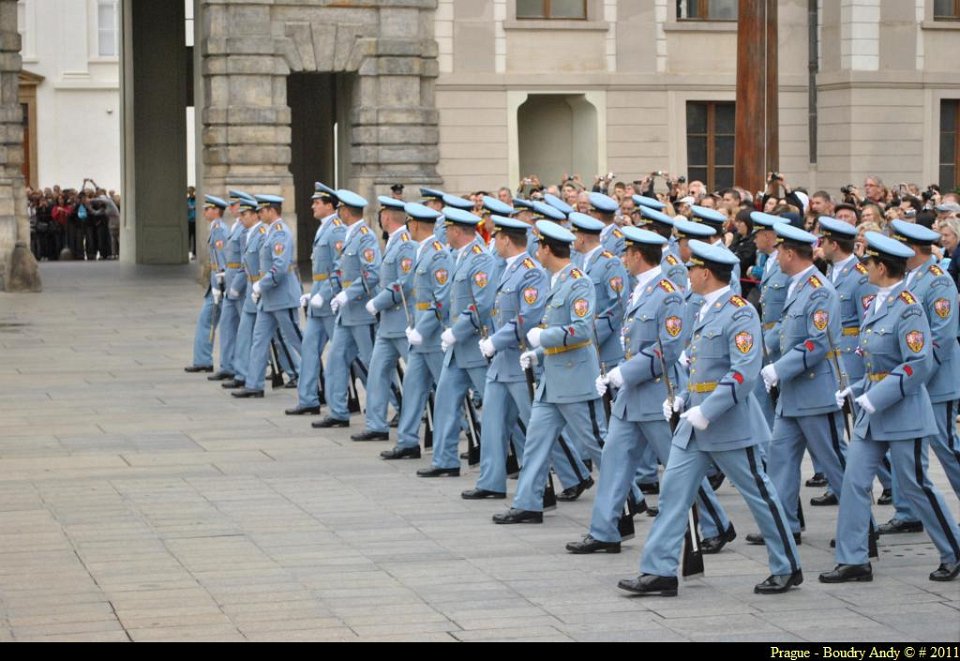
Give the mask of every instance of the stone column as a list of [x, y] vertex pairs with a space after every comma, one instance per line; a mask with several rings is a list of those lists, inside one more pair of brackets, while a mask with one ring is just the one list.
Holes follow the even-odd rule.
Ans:
[[17, 0], [0, 0], [0, 289], [8, 291], [41, 291], [41, 283], [37, 263], [29, 247], [30, 236], [29, 221], [26, 214], [25, 182], [22, 174], [23, 152], [22, 111], [19, 100], [19, 75], [21, 68], [21, 41], [17, 28]]

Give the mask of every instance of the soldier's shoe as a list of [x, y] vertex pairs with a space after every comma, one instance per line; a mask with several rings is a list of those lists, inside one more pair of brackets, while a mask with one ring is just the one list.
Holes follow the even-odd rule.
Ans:
[[595, 483], [592, 477], [588, 477], [575, 486], [566, 489], [557, 495], [557, 501], [570, 502], [577, 500], [581, 496], [583, 492], [592, 487]]
[[504, 512], [493, 515], [492, 519], [495, 524], [521, 524], [526, 523], [543, 524], [543, 512], [522, 510], [512, 508]]
[[341, 428], [349, 428], [350, 424], [349, 420], [342, 420], [328, 416], [322, 420], [315, 422], [313, 422], [311, 426], [316, 429]]
[[603, 552], [617, 554], [621, 552], [621, 542], [606, 542], [598, 540], [587, 534], [582, 541], [569, 543], [565, 547], [567, 551], [573, 554], [591, 554], [599, 552]]
[[836, 493], [829, 492], [817, 497], [811, 498], [810, 503], [811, 506], [837, 506], [839, 503]]
[[221, 387], [225, 389], [231, 390], [240, 389], [245, 387], [245, 381], [234, 378], [234, 379], [221, 383]]
[[285, 410], [285, 415], [292, 416], [315, 415], [319, 415], [321, 411], [321, 406], [298, 407]]
[[807, 480], [804, 484], [808, 487], [826, 487], [828, 483], [823, 473], [815, 473], [814, 476]]
[[794, 586], [798, 586], [803, 583], [803, 575], [800, 569], [788, 575], [772, 575], [763, 582], [755, 586], [754, 592], [758, 594], [777, 594], [785, 592]]
[[823, 583], [866, 582], [871, 582], [873, 578], [872, 571], [872, 566], [869, 562], [862, 565], [838, 565], [834, 570], [820, 574], [819, 581]]
[[218, 382], [230, 380], [235, 378], [234, 374], [227, 372], [221, 371], [208, 377], [207, 376], [207, 380], [213, 382]]
[[506, 492], [497, 492], [481, 489], [471, 489], [473, 490], [468, 490], [461, 493], [461, 498], [465, 500], [477, 500], [490, 499], [501, 500], [506, 498]]
[[626, 579], [619, 581], [618, 588], [635, 594], [648, 595], [656, 595], [668, 597], [673, 597], [677, 596], [678, 588], [678, 581], [677, 577], [666, 577], [647, 574], [644, 574], [635, 579]]
[[452, 468], [446, 468], [430, 467], [432, 468], [421, 469], [416, 472], [417, 476], [423, 478], [455, 477], [460, 477], [460, 467]]
[[416, 459], [421, 459], [421, 450], [419, 446], [411, 447], [403, 447], [397, 446], [391, 449], [381, 452], [381, 458], [385, 460]]
[[638, 486], [642, 494], [647, 495], [659, 495], [659, 482], [654, 482], [652, 483], [638, 483]]
[[930, 581], [945, 582], [954, 580], [960, 573], [960, 561], [952, 563], [943, 563], [933, 572], [929, 576]]
[[377, 441], [385, 441], [389, 440], [389, 432], [370, 431], [368, 430], [351, 436], [351, 440], [356, 442]]
[[259, 398], [264, 398], [264, 390], [251, 390], [244, 388], [236, 392], [231, 393], [231, 396], [238, 399]]
[[294, 377], [287, 382], [284, 386], [285, 389], [298, 389], [298, 378]]
[[184, 372], [192, 374], [201, 373], [213, 373], [214, 369], [213, 366], [191, 366], [184, 368]]
[[[758, 533], [752, 533], [747, 535], [746, 540], [749, 545], [765, 545], [765, 541], [762, 535]], [[801, 533], [793, 533], [793, 537], [796, 545], [798, 546], [802, 544], [802, 540]]]
[[913, 533], [923, 532], [924, 528], [922, 522], [918, 521], [905, 521], [894, 518], [887, 522], [878, 526], [876, 531], [878, 535], [890, 534]]
[[877, 505], [891, 505], [893, 502], [892, 489], [888, 488], [884, 488], [880, 496], [877, 500]]
[[701, 549], [704, 554], [717, 554], [724, 548], [726, 544], [735, 540], [737, 536], [736, 532], [732, 523], [730, 523], [729, 527], [719, 535], [714, 537], [703, 539], [701, 543]]

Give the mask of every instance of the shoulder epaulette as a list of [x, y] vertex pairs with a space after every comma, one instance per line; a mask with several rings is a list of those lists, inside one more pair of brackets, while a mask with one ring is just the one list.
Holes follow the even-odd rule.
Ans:
[[679, 261], [672, 255], [668, 254], [666, 258], [667, 263], [671, 266], [675, 266], [679, 264]]
[[536, 268], [536, 265], [531, 258], [525, 258], [522, 263], [523, 266], [528, 269], [532, 269]]
[[676, 289], [672, 282], [667, 279], [662, 279], [659, 283], [659, 287], [668, 293], [675, 293]]
[[401, 241], [404, 242], [408, 242], [411, 240], [409, 234], [408, 234], [404, 232], [401, 236]]
[[363, 226], [359, 230], [362, 235], [365, 235], [369, 233], [369, 229], [365, 226]]
[[259, 232], [261, 235], [265, 235], [267, 232], [268, 231], [266, 227], [262, 225], [259, 228]]
[[858, 262], [855, 267], [856, 270], [860, 273], [864, 275], [868, 275], [868, 271], [865, 265], [859, 262]]
[[443, 244], [436, 240], [433, 244], [433, 248], [438, 251], [442, 251], [444, 248]]
[[278, 222], [271, 225], [271, 230], [274, 231], [279, 231], [283, 229], [282, 225], [283, 224]]
[[623, 238], [623, 233], [618, 229], [614, 229], [613, 231], [613, 235], [618, 239]]
[[615, 256], [609, 251], [602, 251], [601, 256], [607, 259], [613, 259]]
[[824, 286], [818, 277], [813, 275], [808, 279], [808, 283], [815, 288], [820, 288]]
[[916, 298], [908, 291], [904, 290], [899, 296], [899, 298], [909, 305], [917, 304]]
[[749, 304], [747, 301], [738, 295], [735, 295], [730, 298], [730, 302], [735, 306], [741, 308], [748, 306]]
[[579, 279], [584, 277], [584, 274], [578, 269], [576, 268], [572, 268], [570, 272], [570, 277], [574, 279]]
[[934, 264], [935, 265], [931, 265], [929, 271], [935, 276], [943, 276], [944, 272], [938, 265]]
[[339, 227], [343, 225], [343, 222], [338, 218], [334, 218], [332, 222], [334, 226]]
[[483, 253], [483, 249], [479, 246], [475, 244], [472, 248], [472, 250], [473, 254], [478, 255]]

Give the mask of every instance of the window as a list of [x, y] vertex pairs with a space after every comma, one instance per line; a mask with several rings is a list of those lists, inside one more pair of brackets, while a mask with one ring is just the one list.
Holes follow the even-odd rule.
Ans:
[[736, 21], [738, 17], [738, 0], [677, 0], [677, 20], [684, 20]]
[[517, 19], [548, 19], [587, 20], [587, 0], [516, 0], [517, 6]]
[[688, 161], [687, 176], [690, 181], [701, 180], [712, 191], [733, 186], [734, 180], [735, 124], [735, 104], [731, 102], [687, 102], [687, 149]]
[[960, 180], [958, 180], [958, 169], [960, 169], [960, 100], [941, 100], [940, 135], [939, 182], [943, 193], [960, 187]]
[[103, 57], [117, 57], [119, 53], [117, 4], [116, 0], [98, 0], [98, 56]]
[[960, 0], [934, 0], [934, 20], [960, 20]]

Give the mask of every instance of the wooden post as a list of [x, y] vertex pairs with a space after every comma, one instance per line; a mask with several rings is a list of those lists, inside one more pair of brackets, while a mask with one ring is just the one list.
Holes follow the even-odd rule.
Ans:
[[752, 192], [766, 189], [766, 172], [779, 170], [778, 27], [777, 0], [739, 0], [735, 167], [735, 183]]

